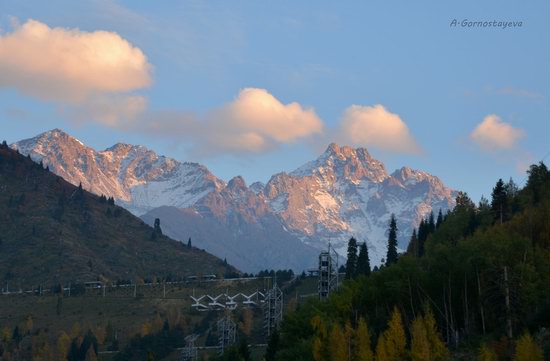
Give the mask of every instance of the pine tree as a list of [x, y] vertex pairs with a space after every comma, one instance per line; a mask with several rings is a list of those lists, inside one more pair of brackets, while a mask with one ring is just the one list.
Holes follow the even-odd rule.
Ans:
[[192, 244], [191, 237], [189, 237], [187, 245], [188, 248], [192, 248]]
[[419, 226], [417, 235], [418, 241], [417, 251], [418, 257], [422, 257], [424, 254], [425, 247], [425, 243], [428, 237], [429, 233], [429, 226], [427, 221], [423, 219], [420, 223]]
[[550, 173], [547, 167], [544, 163], [545, 162], [541, 162], [537, 165], [531, 165], [528, 171], [528, 177], [526, 185], [524, 189], [527, 190], [530, 197], [530, 200], [533, 205], [537, 205], [544, 197], [545, 193], [548, 194], [548, 183], [550, 180]]
[[360, 275], [364, 275], [369, 276], [371, 272], [370, 264], [370, 260], [368, 252], [368, 248], [366, 242], [363, 242], [360, 247], [359, 249], [359, 253], [357, 261], [357, 274]]
[[412, 233], [410, 241], [407, 249], [407, 253], [411, 254], [416, 257], [420, 256], [419, 255], [418, 248], [419, 247], [417, 233], [416, 229], [413, 229], [413, 233]]
[[151, 240], [155, 240], [160, 236], [163, 234], [162, 231], [160, 224], [160, 219], [158, 218], [156, 218], [154, 222], [153, 232], [152, 232], [151, 236]]
[[443, 222], [443, 216], [441, 208], [440, 207], [438, 214], [436, 222], [436, 229], [438, 229], [440, 227]]
[[154, 230], [158, 235], [162, 235], [162, 231], [160, 225], [160, 219], [158, 218], [156, 218], [154, 222]]
[[358, 361], [373, 361], [374, 356], [371, 347], [371, 337], [370, 332], [364, 318], [361, 317], [358, 322], [357, 328], [355, 333], [354, 342], [354, 354], [353, 360]]
[[516, 353], [513, 361], [543, 361], [543, 354], [542, 350], [535, 342], [531, 336], [527, 331], [517, 342], [516, 347]]
[[492, 193], [491, 208], [493, 212], [495, 220], [499, 220], [501, 225], [505, 219], [505, 215], [507, 212], [507, 196], [503, 180], [499, 179], [493, 189]]
[[357, 250], [357, 243], [356, 239], [352, 237], [348, 242], [347, 254], [346, 271], [346, 276], [345, 274], [346, 279], [350, 279], [354, 277], [356, 275], [357, 265], [357, 257], [358, 259]]
[[386, 267], [396, 262], [398, 258], [397, 249], [397, 227], [395, 217], [392, 213], [389, 227], [389, 231], [388, 244], [386, 260]]

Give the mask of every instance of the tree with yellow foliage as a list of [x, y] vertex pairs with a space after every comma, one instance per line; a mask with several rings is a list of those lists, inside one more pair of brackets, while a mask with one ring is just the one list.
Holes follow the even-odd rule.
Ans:
[[392, 360], [388, 354], [387, 349], [387, 344], [386, 339], [384, 334], [380, 334], [378, 338], [376, 347], [375, 351], [376, 355], [375, 357], [375, 361], [392, 361]]
[[[395, 307], [392, 313], [392, 315], [388, 324], [388, 329], [383, 333], [385, 346], [385, 353], [388, 357], [387, 361], [401, 361], [406, 359], [406, 343], [407, 343], [402, 321], [402, 317], [400, 311]], [[377, 354], [377, 361], [380, 361]]]
[[82, 331], [81, 328], [80, 324], [77, 322], [75, 322], [72, 327], [71, 329], [71, 333], [70, 334], [71, 338], [76, 338], [80, 336]]
[[325, 345], [318, 335], [316, 336], [313, 341], [312, 351], [313, 353], [313, 359], [316, 361], [326, 361], [326, 349]]
[[354, 337], [353, 343], [354, 349], [353, 356], [353, 360], [358, 361], [373, 361], [374, 357], [371, 346], [371, 335], [366, 322], [365, 322], [364, 318], [361, 317], [358, 322], [357, 328]]
[[315, 361], [325, 361], [328, 359], [327, 338], [328, 334], [326, 326], [322, 318], [318, 314], [311, 319], [311, 325], [316, 335], [313, 342], [312, 353], [313, 351], [313, 357]]
[[423, 320], [427, 335], [427, 338], [430, 344], [430, 353], [431, 357], [430, 360], [438, 361], [442, 361], [450, 359], [450, 354], [440, 334], [437, 329], [437, 325], [433, 314], [430, 308], [427, 308]]
[[12, 335], [12, 331], [8, 327], [4, 327], [2, 330], [1, 337], [2, 342], [7, 342], [11, 339]]
[[57, 360], [61, 361], [65, 361], [67, 360], [67, 356], [69, 352], [71, 341], [70, 337], [63, 331], [61, 331], [58, 336], [56, 344], [57, 348]]
[[88, 349], [87, 353], [86, 351], [85, 361], [98, 361], [96, 354], [94, 350], [94, 347], [90, 346]]
[[528, 331], [517, 341], [516, 348], [516, 353], [513, 361], [543, 361], [543, 354], [542, 350], [535, 342]]
[[143, 337], [151, 333], [152, 331], [152, 324], [148, 322], [146, 322], [142, 324], [140, 331], [140, 335]]
[[344, 361], [349, 360], [348, 343], [346, 340], [344, 333], [339, 325], [335, 323], [332, 327], [329, 335], [328, 346], [329, 356], [329, 360], [334, 361]]
[[428, 337], [423, 317], [419, 316], [413, 321], [411, 329], [411, 355], [412, 361], [431, 361], [430, 343]]
[[250, 336], [253, 326], [253, 315], [251, 310], [249, 309], [243, 309], [242, 314], [242, 322], [239, 323], [239, 327], [240, 329], [245, 335]]
[[497, 355], [493, 349], [489, 347], [485, 344], [483, 344], [480, 348], [478, 354], [476, 361], [498, 361]]

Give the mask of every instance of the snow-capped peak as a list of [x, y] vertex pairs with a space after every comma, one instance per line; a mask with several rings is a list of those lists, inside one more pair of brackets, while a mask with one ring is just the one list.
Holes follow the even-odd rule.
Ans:
[[352, 179], [358, 181], [363, 178], [368, 178], [374, 182], [381, 182], [388, 177], [387, 171], [382, 163], [371, 157], [365, 148], [354, 148], [347, 146], [340, 146], [335, 143], [331, 143], [327, 148], [324, 153], [315, 160], [307, 163], [289, 174], [292, 176], [298, 177], [311, 176], [315, 174], [334, 174]]
[[169, 205], [184, 207], [190, 206], [209, 193], [224, 187], [225, 183], [217, 178], [204, 166], [194, 163], [182, 163], [176, 160], [159, 155], [143, 146], [120, 143], [101, 151], [84, 146], [80, 141], [59, 129], [55, 129], [11, 145], [23, 154], [30, 154], [33, 159], [42, 161], [53, 171], [73, 184], [81, 183], [85, 189], [95, 193], [113, 197], [120, 203], [138, 215], [158, 206]]

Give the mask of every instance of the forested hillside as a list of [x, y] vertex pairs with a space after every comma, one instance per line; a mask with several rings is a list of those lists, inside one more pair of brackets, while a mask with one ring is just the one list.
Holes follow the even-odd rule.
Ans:
[[385, 266], [372, 272], [357, 270], [358, 265], [348, 262], [348, 279], [327, 302], [311, 301], [286, 317], [279, 334], [271, 338], [266, 360], [374, 360], [378, 361], [427, 360], [539, 360], [550, 360], [550, 230], [550, 173], [544, 163], [531, 166], [524, 189], [519, 189], [513, 181], [506, 183], [499, 180], [492, 191], [490, 200], [484, 199], [476, 206], [464, 192], [458, 195], [456, 208], [447, 214], [426, 219], [414, 233], [408, 251], [393, 262], [389, 258]]
[[114, 205], [114, 200], [92, 194], [67, 182], [28, 158], [11, 149], [4, 143], [0, 148], [0, 278], [3, 284], [13, 289], [42, 285], [49, 286], [68, 282], [135, 280], [150, 278], [180, 277], [192, 274], [223, 274], [234, 270], [219, 259], [201, 250], [182, 244], [162, 235], [161, 225], [151, 228], [123, 208]]

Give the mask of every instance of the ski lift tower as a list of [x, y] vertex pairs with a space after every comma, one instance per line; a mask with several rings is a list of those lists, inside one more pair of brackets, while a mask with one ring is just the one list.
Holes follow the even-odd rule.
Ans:
[[279, 325], [282, 320], [283, 314], [283, 294], [282, 290], [278, 286], [275, 280], [273, 287], [266, 292], [264, 300], [264, 326], [267, 338], [269, 338], [273, 332], [277, 329]]
[[319, 256], [318, 279], [318, 291], [319, 299], [322, 301], [328, 298], [331, 292], [337, 288], [339, 283], [338, 274], [338, 255], [329, 242], [327, 251], [321, 252]]

